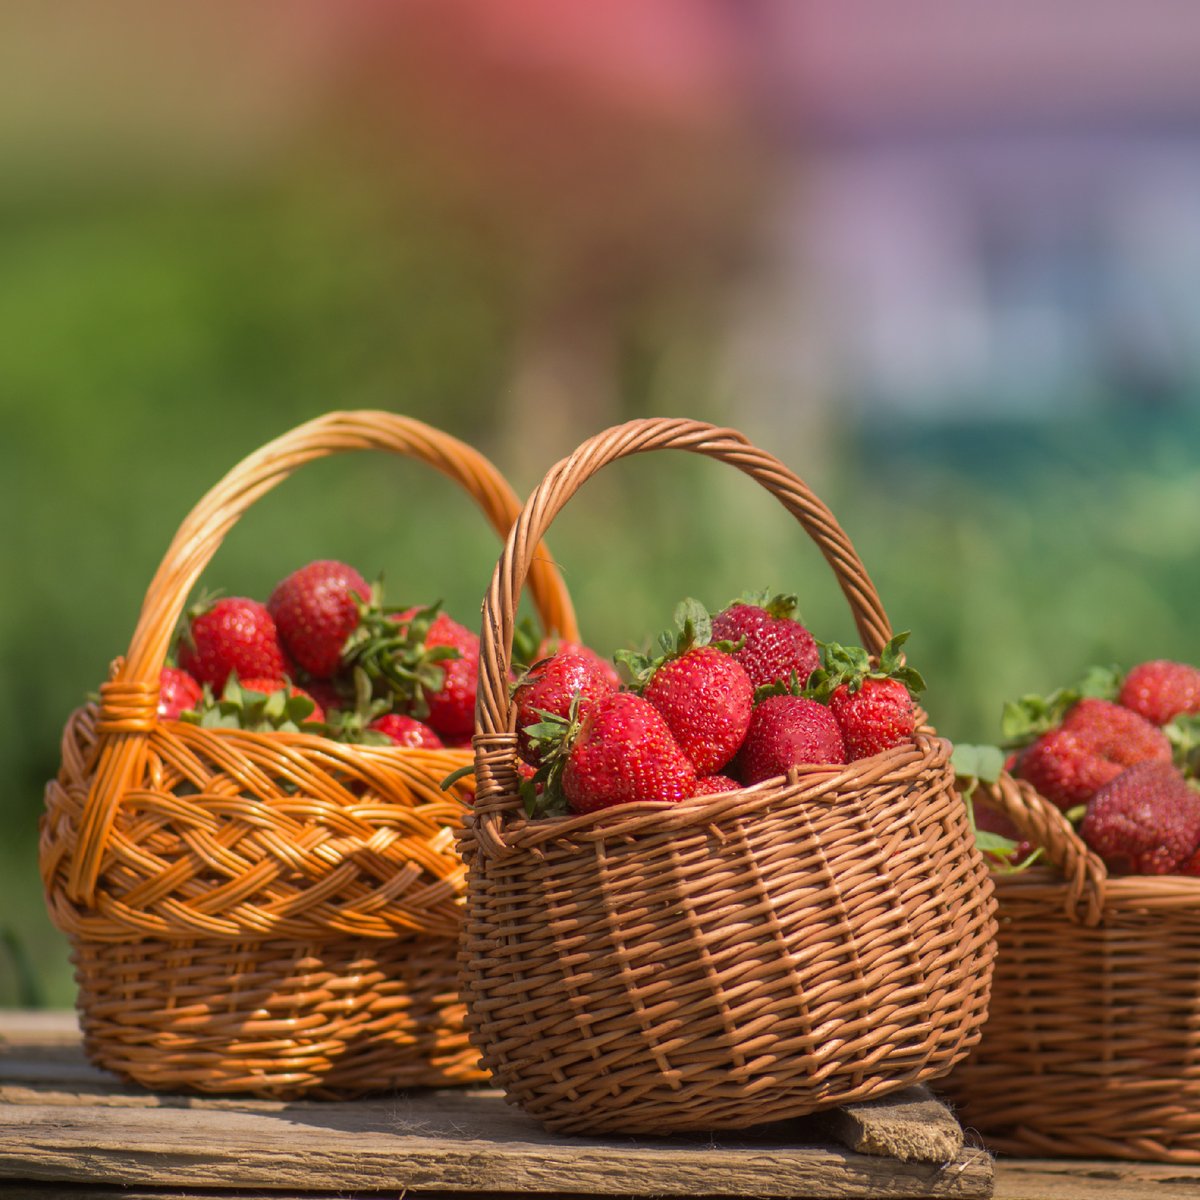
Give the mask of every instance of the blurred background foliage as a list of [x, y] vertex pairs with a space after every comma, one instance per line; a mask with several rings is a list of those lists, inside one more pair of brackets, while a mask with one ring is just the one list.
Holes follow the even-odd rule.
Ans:
[[[1190, 7], [1156, 0], [1154, 18], [1102, 2], [1078, 26], [1029, 2], [999, 17], [858, 5], [626, 0], [588, 10], [539, 0], [212, 4], [184, 9], [130, 1], [91, 10], [53, 2], [0, 16], [0, 478], [7, 518], [0, 526], [0, 752], [10, 774], [0, 810], [0, 1005], [72, 1002], [66, 945], [44, 916], [35, 856], [42, 784], [57, 769], [60, 727], [126, 646], [148, 581], [184, 513], [240, 458], [285, 429], [331, 408], [381, 407], [425, 419], [481, 447], [525, 495], [549, 465], [593, 431], [631, 416], [688, 415], [738, 426], [809, 480], [849, 531], [930, 686], [926, 705], [943, 732], [968, 741], [994, 737], [1003, 698], [1072, 680], [1086, 665], [1167, 656], [1200, 662], [1200, 165], [1200, 85], [1186, 51], [1199, 31]], [[717, 605], [749, 587], [793, 589], [819, 637], [851, 640], [854, 627], [826, 566], [785, 514], [737, 473], [681, 454], [624, 462], [587, 485], [552, 536], [589, 640], [608, 653], [661, 627], [683, 594]], [[258, 504], [222, 544], [204, 583], [264, 599], [276, 579], [311, 557], [340, 557], [384, 578], [397, 602], [444, 598], [451, 612], [473, 623], [499, 546], [464, 497], [421, 465], [361, 454], [310, 466]]]

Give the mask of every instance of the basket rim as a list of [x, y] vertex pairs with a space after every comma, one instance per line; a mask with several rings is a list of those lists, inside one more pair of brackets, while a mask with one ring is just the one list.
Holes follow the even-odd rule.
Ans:
[[[535, 818], [513, 817], [505, 824], [505, 842], [512, 851], [533, 850], [548, 843], [576, 842], [587, 844], [611, 838], [627, 839], [697, 827], [714, 826], [720, 822], [754, 816], [780, 803], [838, 804], [847, 791], [859, 791], [867, 786], [900, 784], [906, 776], [930, 769], [950, 773], [951, 743], [945, 738], [926, 728], [915, 733], [913, 742], [846, 764], [812, 764], [794, 768], [789, 773], [734, 792], [704, 794], [673, 802], [628, 802], [585, 814]], [[477, 824], [488, 810], [478, 803], [465, 815], [463, 837], [474, 838]]]

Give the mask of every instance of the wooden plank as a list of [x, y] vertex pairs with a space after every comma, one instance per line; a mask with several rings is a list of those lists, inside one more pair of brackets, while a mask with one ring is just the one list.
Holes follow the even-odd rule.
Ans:
[[994, 1200], [1197, 1200], [1200, 1196], [1200, 1168], [1106, 1160], [1021, 1160], [1001, 1158], [996, 1163]]
[[[991, 1188], [991, 1163], [986, 1153], [956, 1147], [946, 1163], [901, 1163], [828, 1144], [820, 1117], [714, 1138], [566, 1138], [549, 1134], [490, 1089], [429, 1091], [337, 1104], [155, 1094], [120, 1082], [84, 1062], [73, 1013], [0, 1013], [0, 1187], [46, 1196], [45, 1188], [74, 1188], [80, 1196], [133, 1188], [152, 1196], [167, 1181], [181, 1195], [200, 1195], [211, 1189], [236, 1189], [240, 1198], [257, 1192], [348, 1195], [398, 1191], [449, 1195], [732, 1195], [838, 1197], [985, 1197]], [[863, 1143], [887, 1150], [903, 1122], [904, 1103], [896, 1103], [890, 1119], [884, 1106], [862, 1105], [845, 1119]], [[927, 1120], [953, 1120], [923, 1089], [911, 1099]]]
[[942, 1163], [956, 1160], [964, 1143], [962, 1129], [946, 1107], [924, 1086], [908, 1088], [878, 1100], [842, 1106], [825, 1115], [823, 1123], [839, 1143], [856, 1152], [889, 1157], [904, 1162]]

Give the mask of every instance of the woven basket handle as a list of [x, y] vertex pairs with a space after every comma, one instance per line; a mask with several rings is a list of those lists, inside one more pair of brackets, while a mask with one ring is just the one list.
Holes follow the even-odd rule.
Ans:
[[797, 476], [774, 457], [752, 445], [741, 433], [688, 419], [642, 419], [611, 428], [584, 442], [575, 452], [555, 465], [528, 499], [510, 533], [484, 602], [476, 723], [476, 795], [473, 824], [482, 851], [492, 856], [506, 853], [501, 831], [505, 819], [520, 813], [517, 796], [515, 714], [509, 687], [514, 618], [524, 582], [536, 564], [537, 548], [551, 522], [586, 481], [604, 467], [620, 459], [648, 451], [682, 450], [713, 458], [741, 470], [767, 489], [795, 516], [823, 553], [848, 601], [863, 645], [876, 654], [892, 636], [890, 624], [874, 587], [850, 541], [828, 509]]
[[[127, 655], [110, 681], [101, 686], [101, 709], [96, 727], [101, 736], [100, 756], [82, 815], [77, 853], [71, 865], [68, 894], [79, 903], [90, 903], [121, 795], [141, 775], [147, 734], [157, 725], [158, 679], [186, 599], [227, 532], [252, 504], [306, 463], [336, 454], [364, 450], [384, 450], [423, 461], [461, 485], [503, 538], [521, 508], [516, 494], [490, 461], [466, 444], [423, 423], [385, 411], [331, 412], [293, 429], [249, 455], [208, 492], [183, 521], [148, 588]], [[571, 639], [579, 636], [570, 599], [550, 555], [542, 547], [530, 575], [530, 591], [545, 629]]]
[[1063, 877], [1067, 884], [1066, 914], [1075, 923], [1093, 926], [1099, 922], [1103, 909], [1108, 873], [1103, 861], [1085, 844], [1062, 812], [1028, 783], [1014, 778], [1005, 771], [996, 783], [979, 782], [975, 796], [984, 798], [990, 806], [1010, 820], [1024, 838], [1043, 849], [1046, 859]]

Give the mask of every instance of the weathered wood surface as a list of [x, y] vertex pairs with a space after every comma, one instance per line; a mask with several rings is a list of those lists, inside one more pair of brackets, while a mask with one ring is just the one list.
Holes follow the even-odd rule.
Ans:
[[903, 1104], [860, 1106], [861, 1114], [845, 1116], [847, 1130], [876, 1150], [891, 1146], [899, 1130], [919, 1155], [942, 1154], [947, 1162], [902, 1162], [852, 1151], [820, 1137], [823, 1127], [818, 1117], [715, 1138], [566, 1138], [549, 1134], [490, 1090], [429, 1091], [336, 1104], [160, 1095], [124, 1086], [84, 1061], [71, 1014], [0, 1014], [0, 1193], [9, 1196], [110, 1195], [201, 1196], [209, 1189], [235, 1189], [240, 1198], [257, 1194], [420, 1195], [634, 1195], [844, 1197], [956, 1197], [967, 1200], [990, 1195], [992, 1170], [986, 1153], [962, 1147], [953, 1118], [921, 1088], [910, 1100], [923, 1124], [941, 1132], [922, 1147], [919, 1131], [904, 1131]]

